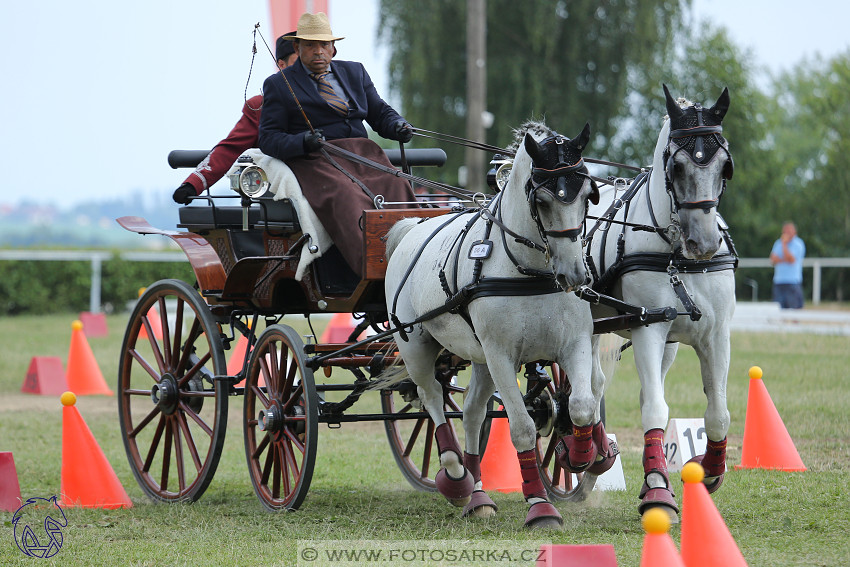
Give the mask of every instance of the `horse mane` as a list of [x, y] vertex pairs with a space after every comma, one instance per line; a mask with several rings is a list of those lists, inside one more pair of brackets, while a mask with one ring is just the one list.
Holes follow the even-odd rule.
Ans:
[[[680, 108], [685, 109], [695, 105], [695, 103], [684, 97], [677, 97], [676, 102]], [[663, 124], [666, 124], [669, 120], [669, 115], [665, 114], [663, 117]]]
[[538, 141], [557, 134], [543, 122], [530, 119], [528, 120], [512, 131], [513, 135], [513, 141], [506, 149], [514, 152], [518, 149], [524, 138], [526, 133], [530, 133]]

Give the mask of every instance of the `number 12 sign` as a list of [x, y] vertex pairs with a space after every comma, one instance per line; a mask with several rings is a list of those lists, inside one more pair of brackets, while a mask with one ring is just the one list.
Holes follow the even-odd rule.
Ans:
[[685, 419], [679, 418], [670, 420], [664, 436], [664, 450], [669, 472], [680, 471], [685, 463], [695, 456], [705, 454], [707, 442], [703, 418], [693, 418]]

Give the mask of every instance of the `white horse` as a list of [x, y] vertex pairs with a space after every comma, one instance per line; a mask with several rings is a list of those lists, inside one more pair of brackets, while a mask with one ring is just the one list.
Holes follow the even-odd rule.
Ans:
[[[708, 439], [707, 453], [694, 458], [706, 467], [705, 483], [711, 493], [719, 487], [725, 470], [726, 436], [730, 421], [726, 400], [726, 386], [730, 355], [730, 323], [735, 307], [734, 248], [717, 213], [718, 202], [734, 170], [727, 142], [721, 135], [721, 123], [729, 107], [729, 94], [726, 88], [711, 109], [680, 99], [675, 102], [665, 84], [664, 89], [668, 114], [659, 135], [648, 179], [636, 178], [621, 196], [609, 186], [602, 193], [599, 204], [589, 210], [589, 216], [613, 219], [613, 224], [588, 218], [589, 260], [597, 291], [608, 293], [631, 304], [651, 308], [675, 306], [680, 313], [676, 320], [637, 327], [620, 334], [632, 340], [636, 367], [641, 383], [640, 405], [645, 441], [643, 456], [645, 482], [640, 493], [639, 512], [654, 506], [665, 507], [675, 520], [678, 510], [668, 477], [663, 446], [663, 431], [668, 421], [668, 408], [664, 396], [664, 381], [681, 341], [694, 347], [700, 361], [703, 387], [707, 400], [705, 426]], [[595, 318], [612, 314], [605, 307], [592, 307]], [[602, 370], [594, 364], [594, 382]]]
[[[581, 238], [588, 199], [596, 203], [599, 190], [586, 173], [581, 154], [589, 138], [589, 125], [572, 141], [537, 123], [525, 124], [517, 133], [522, 136], [506, 187], [481, 211], [440, 217], [421, 222], [411, 218], [393, 226], [387, 244], [388, 263], [385, 283], [388, 311], [396, 324], [424, 320], [395, 335], [399, 350], [423, 404], [437, 426], [436, 432], [441, 468], [436, 477], [437, 490], [458, 506], [465, 505], [464, 514], [488, 515], [496, 511], [492, 500], [481, 490], [479, 436], [486, 413], [486, 403], [496, 389], [500, 392], [510, 425], [511, 438], [519, 456], [524, 496], [530, 507], [525, 524], [533, 527], [562, 525], [562, 517], [549, 501], [537, 468], [535, 452], [536, 427], [524, 404], [516, 376], [523, 362], [555, 361], [567, 371], [572, 387], [568, 409], [577, 435], [587, 441], [570, 448], [570, 461], [586, 470], [603, 460], [590, 441], [591, 433], [603, 434], [598, 411], [604, 378], [591, 385], [591, 349], [592, 321], [589, 305], [570, 292], [587, 281]], [[462, 412], [466, 443], [464, 454], [444, 415], [442, 387], [434, 377], [435, 361], [444, 349], [472, 362], [471, 380]], [[433, 317], [427, 314], [448, 304], [459, 308]]]

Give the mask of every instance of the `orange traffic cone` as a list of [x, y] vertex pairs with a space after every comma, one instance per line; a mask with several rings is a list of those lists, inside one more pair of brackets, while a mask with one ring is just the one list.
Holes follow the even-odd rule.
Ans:
[[704, 469], [698, 463], [690, 462], [683, 467], [681, 475], [684, 482], [681, 527], [681, 556], [686, 567], [715, 567], [720, 564], [726, 567], [747, 567], [746, 562], [731, 534], [702, 481], [704, 477]]
[[[483, 490], [488, 491], [494, 490], [502, 493], [522, 492], [522, 478], [516, 449], [511, 441], [509, 423], [506, 417], [492, 419], [489, 438], [486, 449], [481, 461], [481, 477]], [[504, 408], [500, 406], [500, 410]]]
[[669, 514], [659, 508], [650, 508], [643, 514], [642, 523], [645, 532], [640, 567], [686, 567], [669, 533], [671, 522]]
[[[245, 335], [240, 333], [240, 335], [228, 361], [227, 368], [227, 375], [234, 376], [241, 371], [245, 362], [245, 355], [248, 348], [248, 340]], [[238, 387], [244, 386], [244, 379], [239, 383], [235, 385]], [[250, 321], [248, 324], [249, 329], [252, 327]]]
[[742, 450], [741, 464], [734, 468], [739, 469], [776, 469], [784, 471], [803, 471], [807, 470], [762, 380], [762, 369], [756, 365], [749, 369], [750, 380]]
[[72, 324], [72, 333], [66, 373], [66, 380], [69, 389], [80, 395], [113, 395], [112, 391], [107, 386], [100, 369], [87, 340], [82, 330], [83, 326], [79, 320], [75, 320]]
[[348, 342], [348, 338], [355, 329], [351, 313], [335, 313], [328, 325], [325, 329], [321, 337], [321, 343], [343, 343]]
[[19, 482], [12, 452], [0, 452], [0, 510], [12, 512], [16, 511], [22, 504]]
[[[148, 310], [147, 315], [154, 337], [159, 340], [163, 339], [163, 332], [161, 316], [159, 314], [155, 306], [153, 306]], [[148, 338], [148, 334], [146, 328], [143, 323], [138, 336], [139, 339], [144, 338]], [[139, 298], [143, 294], [146, 288], [140, 288], [138, 292]]]
[[62, 506], [73, 506], [111, 509], [124, 507], [129, 509], [133, 504], [75, 405], [77, 397], [71, 392], [64, 392], [60, 398], [63, 405], [62, 448], [61, 483]]

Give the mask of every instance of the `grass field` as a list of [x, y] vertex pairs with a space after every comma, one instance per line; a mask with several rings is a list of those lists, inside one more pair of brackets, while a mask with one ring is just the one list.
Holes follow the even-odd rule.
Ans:
[[[63, 548], [54, 557], [38, 564], [138, 565], [296, 565], [299, 541], [368, 540], [407, 542], [449, 540], [498, 549], [537, 546], [540, 542], [614, 544], [620, 566], [639, 565], [643, 535], [636, 509], [642, 476], [638, 383], [630, 350], [626, 352], [606, 396], [608, 430], [618, 436], [628, 491], [595, 493], [586, 504], [558, 504], [566, 524], [560, 532], [530, 532], [521, 528], [526, 510], [520, 494], [491, 494], [501, 509], [495, 521], [465, 520], [438, 495], [414, 491], [398, 472], [380, 424], [347, 424], [333, 431], [321, 425], [317, 463], [310, 491], [299, 512], [270, 514], [256, 500], [247, 473], [242, 439], [241, 398], [232, 398], [228, 438], [214, 482], [197, 504], [159, 505], [150, 502], [138, 487], [126, 459], [118, 423], [115, 397], [82, 397], [76, 404], [135, 504], [127, 510], [68, 509]], [[850, 564], [850, 390], [845, 381], [850, 363], [850, 338], [792, 334], [734, 334], [728, 394], [732, 423], [729, 435], [729, 468], [740, 462], [750, 365], [762, 366], [764, 381], [808, 470], [802, 473], [731, 470], [714, 500], [745, 558], [753, 566], [837, 566]], [[19, 392], [32, 356], [58, 356], [67, 361], [73, 315], [0, 319], [0, 451], [13, 451], [23, 498], [48, 497], [59, 493], [63, 414], [57, 397], [25, 395]], [[671, 417], [701, 417], [704, 410], [697, 359], [690, 347], [683, 347], [666, 383]], [[88, 339], [108, 385], [115, 390], [119, 351], [127, 315], [108, 317], [109, 337]], [[1, 565], [32, 564], [16, 547], [10, 513], [1, 512], [0, 555]], [[670, 475], [681, 503], [679, 474]], [[670, 532], [678, 544], [679, 527]], [[303, 327], [303, 317], [289, 323]]]

